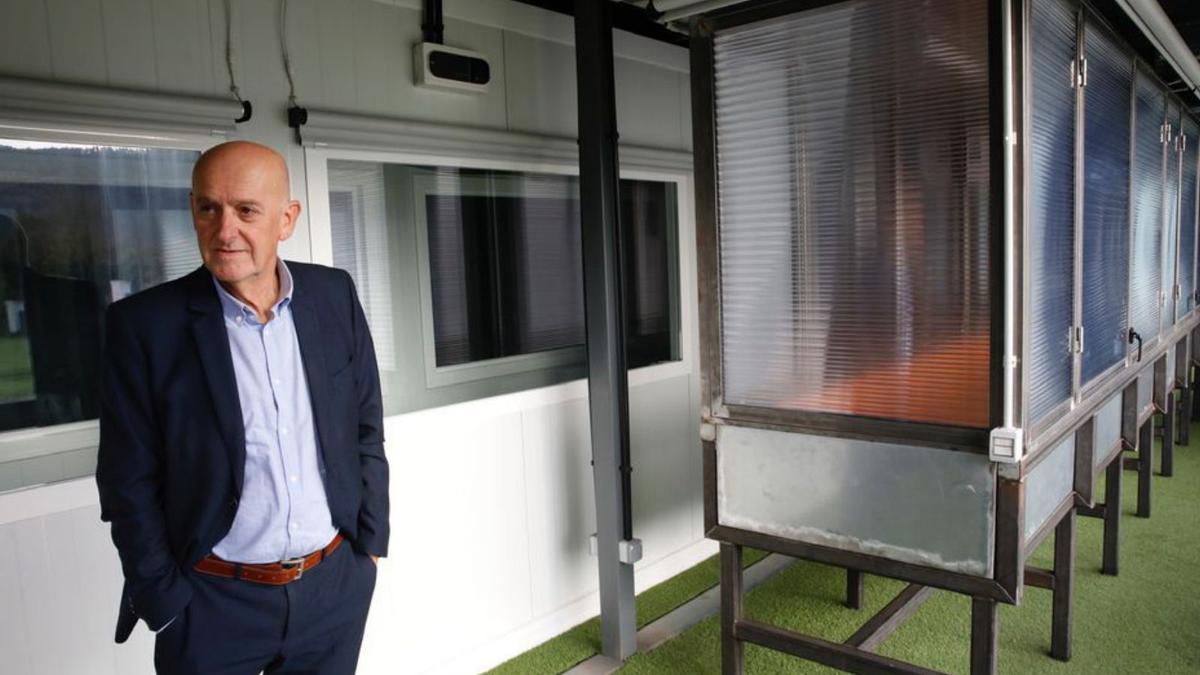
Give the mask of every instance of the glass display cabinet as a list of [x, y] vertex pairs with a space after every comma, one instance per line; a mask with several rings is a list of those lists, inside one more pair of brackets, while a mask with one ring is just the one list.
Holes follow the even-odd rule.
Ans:
[[[742, 3], [699, 17], [692, 22], [692, 84], [700, 290], [705, 517], [709, 536], [722, 542], [724, 671], [740, 672], [742, 642], [753, 642], [851, 671], [927, 672], [873, 653], [873, 647], [935, 587], [972, 596], [972, 672], [995, 672], [996, 602], [1019, 603], [1026, 584], [1054, 591], [1053, 656], [1068, 659], [1075, 512], [1105, 518], [1105, 572], [1115, 574], [1122, 464], [1139, 470], [1139, 513], [1149, 515], [1152, 414], [1164, 412], [1164, 471], [1169, 471], [1177, 393], [1189, 391], [1190, 339], [1195, 323], [1198, 121], [1100, 13], [1074, 0], [956, 0], [948, 2], [843, 1]], [[793, 633], [741, 617], [740, 547], [751, 546], [845, 567], [852, 605], [864, 572], [905, 580], [913, 585], [843, 645]], [[1055, 533], [1055, 569], [1026, 568], [1026, 557]], [[1107, 495], [1093, 495], [1093, 486], [1107, 470]]]

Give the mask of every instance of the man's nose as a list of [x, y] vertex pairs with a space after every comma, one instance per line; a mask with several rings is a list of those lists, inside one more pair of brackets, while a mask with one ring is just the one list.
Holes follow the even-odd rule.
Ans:
[[238, 233], [237, 224], [237, 219], [232, 208], [222, 208], [218, 217], [217, 228], [217, 235], [220, 241], [227, 242], [236, 239]]

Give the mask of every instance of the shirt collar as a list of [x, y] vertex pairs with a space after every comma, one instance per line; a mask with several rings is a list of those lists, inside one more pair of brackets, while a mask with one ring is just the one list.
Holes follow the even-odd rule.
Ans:
[[[228, 319], [236, 321], [245, 320], [251, 320], [257, 322], [257, 315], [253, 308], [234, 297], [213, 275], [212, 279], [222, 306], [224, 316]], [[277, 258], [277, 269], [280, 285], [280, 291], [279, 298], [272, 308], [272, 317], [278, 317], [284, 307], [291, 304], [294, 287], [294, 281], [289, 269], [282, 258]]]

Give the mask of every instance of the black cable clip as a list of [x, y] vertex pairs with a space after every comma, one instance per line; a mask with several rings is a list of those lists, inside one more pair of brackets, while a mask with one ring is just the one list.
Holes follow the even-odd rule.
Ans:
[[1128, 343], [1132, 345], [1136, 339], [1138, 347], [1136, 362], [1140, 363], [1142, 359], [1143, 339], [1138, 332], [1131, 327], [1128, 331]]
[[301, 135], [301, 127], [307, 123], [308, 119], [308, 112], [306, 108], [296, 105], [292, 105], [287, 110], [287, 114], [288, 126], [294, 129], [296, 141], [298, 144], [302, 142]]
[[243, 123], [248, 121], [251, 119], [253, 111], [251, 102], [247, 100], [240, 101], [242, 108], [242, 114], [240, 118], [233, 120], [237, 123]]

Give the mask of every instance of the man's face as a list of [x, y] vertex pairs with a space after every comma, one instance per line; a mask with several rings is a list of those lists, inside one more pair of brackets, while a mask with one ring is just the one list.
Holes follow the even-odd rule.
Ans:
[[256, 280], [267, 274], [274, 274], [278, 244], [292, 235], [300, 204], [289, 200], [286, 167], [279, 156], [265, 148], [246, 144], [231, 144], [221, 148], [204, 160], [194, 173], [191, 203], [194, 225], [202, 258], [207, 269], [221, 282], [233, 284]]

